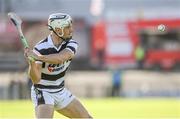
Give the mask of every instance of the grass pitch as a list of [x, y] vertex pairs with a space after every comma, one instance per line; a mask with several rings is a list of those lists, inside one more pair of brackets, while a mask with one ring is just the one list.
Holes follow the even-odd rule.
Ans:
[[[146, 98], [136, 99], [132, 98], [132, 99], [112, 98], [107, 98], [97, 99], [91, 98], [93, 99], [81, 99], [81, 101], [88, 110], [93, 117], [97, 119], [98, 118], [104, 119], [104, 118], [108, 119], [117, 118], [159, 118], [180, 118], [180, 99], [170, 99], [165, 99], [163, 98], [159, 99], [155, 98], [150, 99]], [[5, 118], [34, 118], [34, 111], [33, 106], [31, 101], [27, 100], [19, 100], [17, 101], [0, 101], [0, 119]], [[58, 118], [66, 118], [65, 117], [55, 112], [54, 118]]]

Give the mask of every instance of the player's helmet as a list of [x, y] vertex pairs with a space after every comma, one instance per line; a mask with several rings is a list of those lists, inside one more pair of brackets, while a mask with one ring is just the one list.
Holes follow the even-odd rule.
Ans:
[[55, 28], [59, 28], [64, 29], [64, 27], [66, 27], [70, 25], [71, 23], [72, 25], [72, 17], [71, 19], [70, 15], [63, 13], [53, 13], [55, 14], [51, 14], [49, 17], [48, 22], [48, 26], [49, 30], [55, 30]]

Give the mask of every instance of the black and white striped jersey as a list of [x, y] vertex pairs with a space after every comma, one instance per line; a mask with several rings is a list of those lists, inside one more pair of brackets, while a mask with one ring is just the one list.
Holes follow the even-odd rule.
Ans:
[[[56, 92], [62, 90], [64, 87], [64, 77], [67, 70], [70, 64], [71, 60], [70, 58], [67, 62], [66, 60], [63, 64], [50, 64], [46, 62], [36, 61], [36, 63], [42, 63], [41, 79], [39, 83], [34, 85], [37, 89], [46, 91], [51, 92]], [[64, 40], [58, 49], [55, 45], [54, 47], [54, 45], [50, 35], [47, 38], [39, 42], [34, 48], [34, 52], [37, 52], [43, 55], [53, 54], [58, 53], [64, 49], [68, 49], [69, 50], [75, 54], [78, 46], [78, 43], [74, 40], [72, 39], [65, 42]]]

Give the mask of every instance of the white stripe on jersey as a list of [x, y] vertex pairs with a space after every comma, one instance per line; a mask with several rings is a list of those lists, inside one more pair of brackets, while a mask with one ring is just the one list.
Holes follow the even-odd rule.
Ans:
[[63, 82], [61, 81], [64, 81], [64, 78], [61, 78], [55, 81], [43, 80], [42, 78], [41, 81], [40, 80], [39, 84], [46, 85], [59, 85]]
[[[44, 49], [53, 48], [53, 46], [49, 45], [48, 42], [43, 42], [39, 44], [38, 43], [37, 47], [39, 50]], [[44, 47], [47, 46], [49, 47]]]
[[[38, 84], [40, 85], [36, 85], [36, 88], [47, 91], [51, 92], [55, 92], [62, 89], [63, 88], [62, 85], [59, 84], [64, 83], [64, 76], [66, 71], [70, 64], [71, 60], [69, 60], [61, 64], [55, 64], [43, 63], [42, 72], [41, 70], [42, 74], [41, 80]], [[53, 54], [61, 52], [63, 49], [67, 49], [73, 52], [75, 54], [78, 47], [78, 43], [74, 40], [72, 39], [66, 42], [64, 40], [62, 43], [59, 47], [58, 49], [53, 43], [50, 34], [47, 39], [41, 41], [34, 47], [34, 51], [35, 51], [43, 55]], [[62, 88], [57, 88], [60, 87]], [[38, 61], [37, 62], [38, 64]], [[40, 87], [37, 87], [38, 86]]]

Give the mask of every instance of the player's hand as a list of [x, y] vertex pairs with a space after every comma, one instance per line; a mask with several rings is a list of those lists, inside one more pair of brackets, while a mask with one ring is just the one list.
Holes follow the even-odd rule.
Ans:
[[35, 53], [31, 50], [29, 48], [25, 48], [24, 51], [24, 55], [26, 58], [27, 59], [31, 61], [39, 60], [39, 55]]
[[24, 55], [27, 62], [31, 61], [35, 61], [33, 58], [28, 56], [29, 53], [27, 53], [31, 50], [29, 48], [25, 48], [24, 51]]

